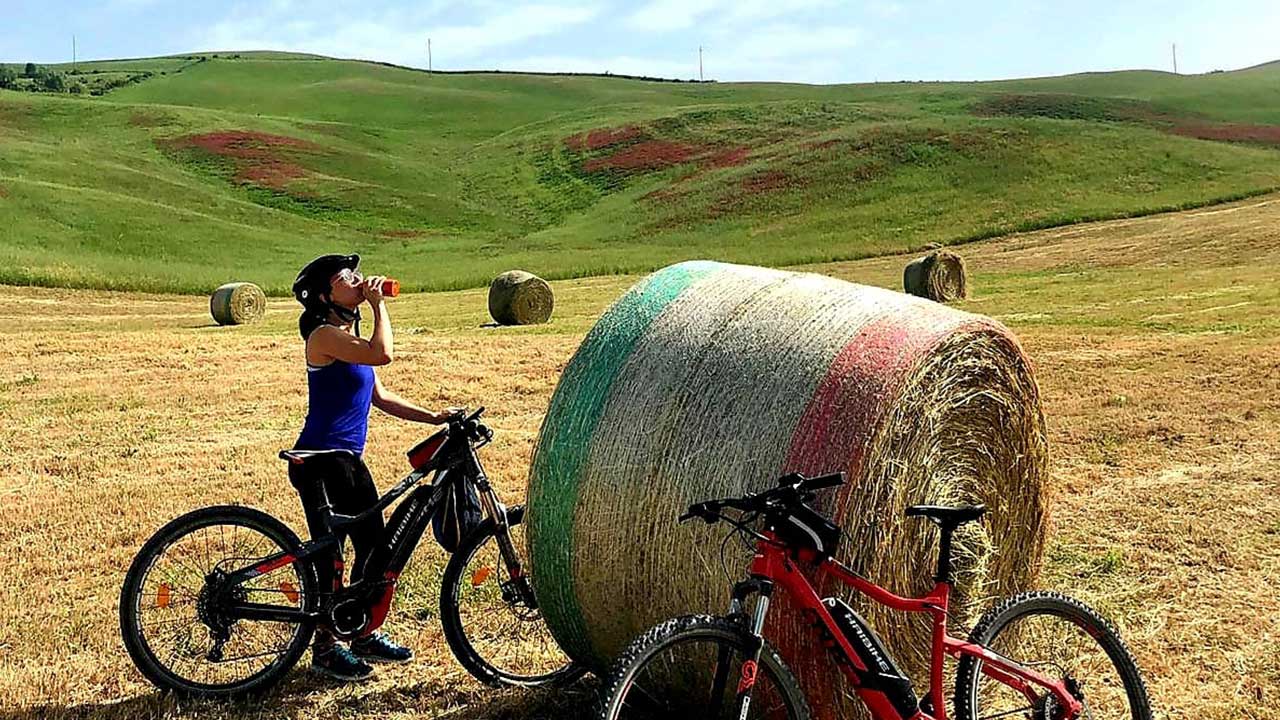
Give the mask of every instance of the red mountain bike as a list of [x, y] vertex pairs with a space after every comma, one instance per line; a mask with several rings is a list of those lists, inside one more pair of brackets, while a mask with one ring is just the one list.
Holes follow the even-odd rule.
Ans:
[[[680, 522], [699, 517], [709, 523], [728, 522], [736, 532], [757, 541], [747, 579], [734, 585], [728, 616], [695, 615], [662, 622], [635, 640], [620, 656], [613, 667], [603, 712], [603, 718], [697, 718], [703, 720], [762, 718], [809, 719], [810, 709], [793, 674], [761, 634], [775, 588], [784, 589], [806, 619], [811, 619], [824, 646], [875, 720], [945, 720], [943, 664], [948, 655], [959, 659], [954, 710], [961, 720], [1019, 717], [1034, 720], [1072, 720], [1076, 718], [1151, 720], [1147, 691], [1134, 660], [1112, 625], [1085, 604], [1057, 593], [1031, 592], [1009, 597], [985, 613], [965, 642], [947, 634], [948, 601], [952, 586], [951, 539], [956, 527], [982, 517], [985, 507], [913, 506], [905, 514], [937, 523], [942, 534], [934, 589], [922, 598], [901, 597], [878, 586], [832, 558], [842, 530], [807, 505], [816, 490], [843, 484], [843, 473], [808, 479], [795, 473], [781, 479], [777, 487], [756, 495], [708, 501], [691, 506]], [[928, 614], [932, 621], [930, 690], [921, 700], [869, 625], [840, 598], [820, 599], [805, 570], [820, 580], [829, 576], [895, 611]], [[722, 514], [726, 508], [739, 511], [736, 518]], [[749, 597], [757, 599], [748, 613]]]

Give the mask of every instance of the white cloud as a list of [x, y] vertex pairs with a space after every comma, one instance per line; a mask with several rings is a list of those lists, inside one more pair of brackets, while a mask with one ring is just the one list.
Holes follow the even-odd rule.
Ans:
[[[848, 68], [857, 62], [851, 51], [861, 43], [863, 34], [857, 27], [837, 26], [813, 30], [793, 25], [776, 25], [743, 35], [722, 34], [705, 52], [705, 77], [722, 81], [778, 81], [820, 83], [836, 82], [849, 77]], [[689, 51], [687, 58], [670, 56], [646, 57], [630, 55], [607, 55], [601, 56], [549, 55], [529, 56], [503, 62], [500, 69], [552, 72], [578, 72], [628, 74], [692, 80], [698, 76], [697, 49]]]
[[447, 5], [442, 2], [408, 11], [348, 12], [348, 3], [308, 4], [305, 14], [292, 10], [292, 0], [275, 0], [264, 6], [240, 6], [224, 19], [192, 39], [200, 49], [267, 49], [300, 51], [339, 57], [382, 60], [407, 65], [426, 66], [426, 40], [430, 36], [439, 66], [457, 67], [486, 52], [518, 44], [531, 39], [554, 34], [589, 21], [599, 10], [580, 4], [537, 4], [504, 11], [498, 8], [474, 24], [439, 25], [438, 16]]
[[698, 25], [711, 30], [742, 26], [750, 23], [782, 17], [794, 16], [829, 7], [839, 7], [838, 0], [652, 0], [626, 18], [626, 22], [631, 28], [647, 31], [665, 32], [684, 29]]
[[814, 60], [856, 47], [861, 41], [863, 33], [859, 28], [851, 26], [833, 26], [814, 28], [786, 24], [772, 26], [742, 34], [723, 34], [720, 39], [733, 42], [728, 49], [730, 56], [744, 59], [755, 58], [766, 60], [781, 60], [785, 59]]
[[725, 0], [653, 0], [629, 15], [626, 21], [629, 26], [639, 30], [664, 32], [688, 28], [705, 15], [732, 3]]

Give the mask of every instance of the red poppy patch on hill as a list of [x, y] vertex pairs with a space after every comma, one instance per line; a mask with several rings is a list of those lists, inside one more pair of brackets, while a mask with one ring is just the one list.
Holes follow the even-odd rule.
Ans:
[[247, 183], [278, 190], [283, 189], [290, 181], [309, 175], [309, 171], [295, 160], [297, 155], [323, 151], [320, 146], [297, 138], [252, 131], [221, 131], [157, 141], [164, 148], [171, 151], [192, 151], [225, 160], [234, 171], [233, 179], [238, 182]]
[[665, 168], [687, 162], [704, 153], [703, 149], [693, 145], [668, 141], [650, 140], [625, 147], [611, 154], [590, 159], [583, 166], [584, 172], [594, 172], [602, 170], [645, 171]]
[[1175, 126], [1173, 130], [1175, 134], [1207, 140], [1234, 142], [1245, 142], [1280, 145], [1280, 126], [1244, 124], [1183, 122]]

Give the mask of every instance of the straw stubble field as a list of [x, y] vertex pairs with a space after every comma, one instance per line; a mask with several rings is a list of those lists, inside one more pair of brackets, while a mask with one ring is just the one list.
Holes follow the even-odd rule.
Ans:
[[[1280, 577], [1280, 292], [1280, 198], [1272, 197], [1220, 208], [1032, 233], [965, 246], [973, 290], [962, 308], [992, 315], [1014, 328], [1037, 367], [1050, 436], [1052, 526], [1040, 585], [1076, 594], [1116, 619], [1145, 672], [1162, 718], [1262, 718], [1280, 712], [1280, 601], [1269, 590]], [[187, 509], [231, 501], [264, 508], [301, 530], [302, 516], [275, 450], [292, 442], [304, 410], [304, 381], [291, 301], [272, 300], [264, 324], [237, 328], [214, 327], [204, 298], [0, 287], [4, 351], [0, 356], [0, 549], [8, 581], [0, 586], [0, 718], [265, 717], [587, 717], [593, 685], [558, 693], [489, 692], [470, 679], [447, 654], [434, 601], [444, 556], [427, 541], [411, 565], [389, 630], [418, 650], [419, 660], [357, 688], [335, 687], [296, 672], [280, 690], [255, 703], [189, 706], [155, 694], [128, 662], [116, 631], [116, 595], [131, 555], [157, 526]], [[549, 326], [487, 329], [484, 291], [405, 296], [392, 302], [399, 357], [381, 373], [388, 386], [427, 405], [486, 404], [499, 438], [484, 457], [503, 494], [520, 497], [537, 430], [558, 376], [590, 324], [635, 278], [597, 278], [556, 284], [556, 315]], [[374, 415], [369, 463], [384, 486], [407, 469], [401, 455], [425, 429]], [[808, 268], [848, 279], [897, 288], [904, 256]]]

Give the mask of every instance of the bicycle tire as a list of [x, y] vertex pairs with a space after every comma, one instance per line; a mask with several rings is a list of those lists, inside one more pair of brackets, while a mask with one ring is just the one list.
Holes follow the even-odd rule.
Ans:
[[[1034, 591], [1011, 596], [984, 613], [969, 636], [968, 642], [990, 648], [1003, 631], [1018, 620], [1037, 615], [1058, 617], [1073, 623], [1096, 641], [1110, 660], [1121, 680], [1129, 707], [1131, 720], [1151, 720], [1152, 716], [1148, 694], [1137, 664], [1115, 628], [1097, 612], [1079, 600], [1056, 592]], [[977, 681], [982, 678], [981, 661], [966, 654], [960, 661], [956, 681], [955, 713], [958, 720], [977, 720], [981, 704], [977, 694]]]
[[[701, 638], [720, 644], [727, 644], [745, 653], [751, 642], [751, 636], [742, 623], [726, 617], [706, 615], [693, 615], [671, 619], [658, 624], [635, 639], [616, 659], [607, 679], [601, 715], [602, 720], [620, 720], [630, 686], [648, 662], [659, 657], [662, 650], [686, 642]], [[773, 647], [766, 641], [761, 649], [758, 672], [768, 677], [781, 694], [789, 720], [810, 720], [810, 708], [797, 680]]]
[[[142, 547], [132, 562], [122, 585], [119, 610], [122, 639], [133, 662], [148, 680], [161, 689], [189, 696], [211, 698], [243, 696], [265, 689], [280, 680], [298, 661], [305, 652], [314, 631], [314, 623], [300, 623], [286, 648], [273, 663], [242, 681], [223, 684], [197, 682], [177, 674], [158, 658], [144, 637], [139, 621], [142, 585], [151, 567], [172, 544], [204, 528], [233, 525], [259, 532], [284, 552], [302, 545], [297, 535], [279, 520], [259, 510], [238, 506], [214, 506], [193, 511], [172, 520], [155, 533]], [[318, 581], [311, 565], [299, 561], [292, 564], [302, 584], [303, 610], [313, 610], [318, 600]]]
[[[566, 658], [566, 664], [549, 672], [524, 674], [499, 667], [478, 650], [467, 634], [462, 617], [463, 580], [465, 571], [478, 552], [494, 538], [495, 528], [492, 518], [487, 520], [465, 538], [446, 566], [441, 586], [440, 609], [443, 632], [449, 646], [456, 659], [473, 677], [490, 686], [551, 687], [566, 685], [581, 677], [586, 671]], [[507, 509], [508, 522], [513, 527], [520, 524], [523, 518], [523, 506], [514, 506]], [[526, 558], [523, 567], [529, 568]]]

